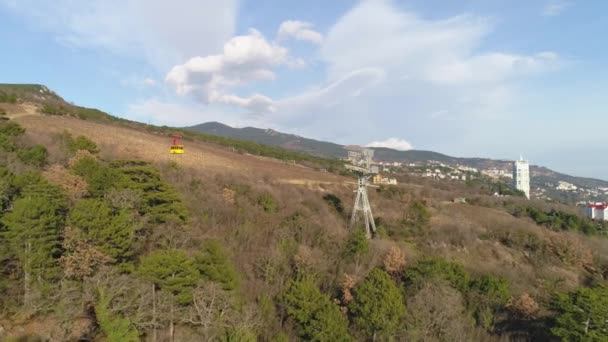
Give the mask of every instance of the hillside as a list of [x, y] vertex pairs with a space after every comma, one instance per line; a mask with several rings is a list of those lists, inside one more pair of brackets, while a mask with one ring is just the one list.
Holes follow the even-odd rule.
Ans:
[[[606, 225], [584, 219], [575, 207], [515, 197], [495, 198], [469, 184], [405, 177], [399, 186], [370, 188], [370, 199], [378, 228], [375, 238], [367, 240], [359, 227], [348, 229], [356, 179], [336, 167], [334, 173], [317, 170], [337, 161], [231, 139], [120, 120], [93, 109], [84, 111], [57, 98], [40, 98], [38, 85], [0, 104], [4, 119], [0, 123], [0, 199], [0, 340], [109, 341], [352, 341], [453, 341], [456, 337], [463, 341], [586, 340], [584, 320], [595, 322], [586, 329], [600, 340], [608, 338], [603, 321], [608, 295], [608, 243]], [[185, 135], [185, 155], [169, 155], [170, 135], [181, 132]], [[453, 203], [455, 197], [465, 197], [468, 203]]]
[[[185, 129], [204, 133], [259, 143], [331, 158], [345, 158], [349, 147], [333, 143], [314, 140], [270, 130], [250, 127], [240, 128], [235, 128], [216, 122], [211, 122], [185, 128]], [[580, 201], [608, 201], [608, 181], [597, 179], [572, 176], [561, 173], [542, 166], [531, 165], [531, 186], [537, 190], [535, 192], [560, 201], [572, 203]], [[454, 157], [431, 151], [413, 150], [403, 151], [386, 148], [373, 148], [375, 151], [374, 160], [383, 162], [418, 163], [429, 165], [434, 162], [442, 163], [454, 167], [461, 165], [479, 170], [499, 169], [509, 172], [512, 168], [512, 161], [481, 158], [470, 158]], [[578, 192], [555, 190], [561, 182], [572, 184], [577, 187]]]

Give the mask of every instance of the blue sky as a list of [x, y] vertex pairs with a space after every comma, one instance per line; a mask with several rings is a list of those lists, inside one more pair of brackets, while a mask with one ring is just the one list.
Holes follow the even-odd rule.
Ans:
[[440, 0], [289, 1], [273, 0], [184, 0], [169, 2], [157, 0], [114, 0], [70, 1], [0, 0], [0, 82], [45, 84], [68, 100], [81, 105], [95, 107], [123, 117], [156, 124], [182, 126], [216, 120], [236, 126], [268, 127], [308, 137], [342, 143], [432, 150], [458, 156], [473, 156], [512, 159], [524, 154], [531, 162], [576, 175], [608, 179], [606, 148], [608, 69], [608, 46], [604, 43], [608, 25], [603, 15], [608, 9], [608, 1], [556, 0], [517, 1], [479, 0], [446, 1]]

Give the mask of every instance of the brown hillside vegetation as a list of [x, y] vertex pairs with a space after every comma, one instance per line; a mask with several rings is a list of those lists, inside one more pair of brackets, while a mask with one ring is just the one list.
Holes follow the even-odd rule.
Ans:
[[[553, 209], [577, 213], [576, 209], [512, 197], [493, 198], [463, 185], [408, 179], [404, 185], [368, 189], [379, 232], [369, 242], [359, 229], [351, 232], [347, 227], [353, 203], [354, 178], [328, 173], [274, 159], [235, 152], [226, 147], [199, 141], [185, 141], [185, 155], [169, 155], [170, 138], [135, 128], [60, 115], [39, 115], [36, 106], [22, 103], [5, 106], [11, 120], [26, 129], [24, 134], [13, 139], [21, 149], [43, 144], [49, 153], [43, 166], [31, 166], [14, 151], [0, 151], [2, 166], [16, 175], [38, 172], [64, 196], [56, 241], [59, 247], [49, 258], [45, 271], [30, 286], [20, 249], [4, 257], [0, 248], [0, 291], [9, 294], [0, 300], [0, 339], [36, 335], [44, 340], [145, 341], [364, 341], [471, 341], [546, 340], [562, 337], [555, 332], [560, 311], [555, 305], [555, 295], [605, 285], [608, 274], [608, 239], [602, 236], [548, 228], [523, 215], [515, 215], [513, 208]], [[11, 191], [2, 222], [10, 229], [30, 224], [13, 215], [30, 198], [26, 196], [28, 178], [11, 181], [7, 175], [2, 182]], [[100, 152], [69, 152], [65, 146], [65, 132], [92, 140]], [[155, 182], [152, 196], [139, 186], [146, 182]], [[467, 205], [450, 202], [457, 195], [471, 199]], [[33, 196], [49, 190], [43, 185]]]
[[220, 147], [199, 142], [189, 141], [185, 142], [186, 153], [182, 155], [170, 155], [168, 151], [171, 140], [165, 136], [151, 134], [124, 127], [106, 125], [64, 116], [47, 116], [33, 113], [28, 105], [26, 115], [19, 115], [19, 109], [15, 108], [15, 120], [25, 127], [33, 140], [37, 136], [49, 136], [67, 131], [76, 135], [81, 134], [89, 137], [103, 148], [103, 155], [110, 158], [125, 159], [135, 158], [160, 163], [174, 162], [178, 165], [196, 172], [211, 174], [224, 174], [232, 172], [239, 174], [271, 177], [275, 180], [298, 184], [329, 183], [338, 183], [345, 180], [330, 174], [317, 172], [300, 166], [288, 165], [284, 162], [257, 156], [239, 154]]

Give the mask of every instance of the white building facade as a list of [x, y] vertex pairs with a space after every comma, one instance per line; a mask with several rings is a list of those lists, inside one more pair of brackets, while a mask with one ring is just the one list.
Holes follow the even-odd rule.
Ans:
[[524, 192], [526, 197], [530, 200], [530, 180], [529, 163], [520, 156], [520, 160], [515, 161], [513, 165], [513, 187], [518, 190]]
[[586, 208], [586, 213], [589, 218], [594, 220], [603, 221], [608, 221], [608, 203], [596, 203], [594, 204], [589, 204]]

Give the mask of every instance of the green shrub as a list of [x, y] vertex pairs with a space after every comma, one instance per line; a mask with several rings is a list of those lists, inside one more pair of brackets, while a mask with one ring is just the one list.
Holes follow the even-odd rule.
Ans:
[[418, 200], [414, 200], [408, 207], [404, 213], [404, 217], [402, 221], [402, 225], [409, 230], [414, 234], [420, 234], [425, 232], [429, 226], [431, 217], [430, 213], [423, 202]]
[[358, 257], [366, 255], [369, 251], [369, 241], [364, 230], [360, 229], [355, 229], [350, 235], [345, 245], [343, 254], [346, 259], [351, 260]]
[[137, 330], [130, 320], [122, 317], [115, 312], [111, 312], [110, 307], [111, 301], [108, 295], [102, 290], [100, 290], [98, 302], [95, 306], [95, 315], [100, 329], [105, 334], [107, 342], [135, 342], [140, 341], [139, 334]]
[[0, 135], [8, 136], [10, 137], [14, 137], [22, 135], [25, 131], [25, 129], [15, 122], [10, 121], [8, 122], [4, 122], [0, 124]]
[[413, 289], [420, 289], [424, 283], [430, 280], [441, 280], [445, 281], [454, 288], [459, 290], [464, 293], [468, 290], [470, 276], [464, 269], [462, 265], [444, 260], [440, 258], [430, 258], [428, 259], [424, 259], [418, 262], [413, 266], [409, 268], [405, 271], [404, 279], [407, 286]]
[[30, 148], [22, 150], [19, 150], [17, 154], [20, 160], [27, 164], [39, 167], [46, 165], [47, 161], [48, 154], [47, 150], [44, 146], [40, 145], [36, 145]]
[[516, 207], [512, 209], [512, 214], [517, 217], [526, 216], [532, 219], [535, 223], [556, 231], [574, 231], [589, 235], [593, 235], [603, 230], [603, 227], [601, 223], [595, 222], [577, 215], [558, 210], [552, 209], [546, 212], [534, 207], [529, 206], [527, 207]]
[[44, 104], [40, 110], [43, 114], [54, 115], [64, 115], [68, 113], [68, 109], [67, 109], [60, 105], [48, 104]]
[[264, 193], [258, 197], [257, 203], [262, 207], [265, 212], [270, 212], [268, 213], [276, 212], [278, 208], [278, 204], [277, 202], [271, 194], [267, 192]]
[[17, 103], [17, 98], [16, 94], [12, 93], [7, 93], [0, 91], [0, 103], [9, 103], [13, 104]]
[[498, 311], [504, 308], [511, 296], [508, 282], [504, 279], [489, 275], [484, 275], [479, 278], [471, 281], [469, 288], [466, 294], [467, 298], [467, 304], [468, 308], [472, 313], [478, 325], [486, 329], [490, 329], [494, 323], [496, 314]]
[[80, 150], [85, 150], [93, 154], [100, 152], [98, 146], [91, 140], [85, 136], [80, 135], [75, 138], [68, 132], [64, 132], [61, 136], [61, 139], [66, 147], [70, 153], [74, 154], [76, 152]]

